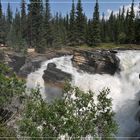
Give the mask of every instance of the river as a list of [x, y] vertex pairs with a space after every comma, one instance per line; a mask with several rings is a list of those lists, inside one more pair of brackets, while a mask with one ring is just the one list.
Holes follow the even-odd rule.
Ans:
[[[39, 85], [41, 89], [42, 97], [48, 100], [50, 100], [60, 95], [62, 91], [56, 88], [50, 89], [45, 87], [44, 80], [42, 79], [43, 71], [47, 68], [47, 64], [52, 62], [56, 64], [58, 69], [59, 68], [63, 71], [70, 73], [72, 76], [72, 84], [79, 87], [84, 91], [88, 90], [92, 90], [94, 92], [99, 93], [104, 87], [108, 87], [111, 91], [109, 96], [112, 98], [113, 108], [116, 114], [115, 117], [116, 120], [119, 125], [119, 131], [117, 135], [117, 136], [122, 137], [127, 137], [131, 136], [138, 127], [140, 127], [139, 119], [140, 113], [138, 116], [138, 112], [140, 112], [139, 100], [140, 100], [140, 81], [139, 77], [140, 69], [140, 51], [134, 51], [130, 50], [132, 51], [121, 51], [117, 53], [118, 58], [119, 56], [120, 62], [121, 71], [119, 74], [117, 73], [113, 76], [106, 74], [101, 75], [99, 74], [90, 74], [83, 72], [78, 71], [77, 69], [72, 66], [72, 64], [71, 60], [72, 56], [66, 56], [58, 58], [54, 58], [45, 62], [42, 63], [41, 68], [34, 72], [28, 75], [27, 81], [27, 85], [29, 88], [33, 88]], [[50, 92], [47, 95], [46, 89]]]

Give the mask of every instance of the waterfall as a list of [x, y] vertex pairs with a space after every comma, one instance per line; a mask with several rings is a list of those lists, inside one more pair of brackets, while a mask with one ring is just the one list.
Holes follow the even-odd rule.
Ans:
[[119, 129], [118, 136], [121, 137], [127, 137], [131, 136], [134, 131], [140, 126], [139, 121], [138, 122], [139, 118], [138, 112], [140, 112], [139, 99], [140, 101], [140, 81], [139, 77], [140, 69], [140, 51], [120, 51], [117, 55], [120, 59], [121, 70], [120, 74], [116, 74], [113, 76], [106, 74], [101, 75], [99, 74], [89, 74], [78, 70], [72, 66], [72, 64], [71, 60], [72, 56], [66, 56], [49, 60], [43, 63], [42, 64], [41, 68], [34, 72], [29, 75], [27, 79], [27, 85], [29, 88], [33, 88], [37, 86], [39, 84], [41, 88], [43, 98], [47, 98], [47, 93], [45, 93], [45, 91], [44, 80], [42, 79], [43, 71], [47, 68], [47, 64], [52, 62], [56, 64], [58, 68], [65, 72], [72, 74], [72, 84], [79, 87], [83, 90], [85, 91], [87, 90], [91, 90], [96, 93], [99, 93], [104, 87], [108, 87], [111, 91], [109, 96], [112, 98], [113, 108], [113, 109], [116, 113], [116, 114], [115, 118], [119, 125]]

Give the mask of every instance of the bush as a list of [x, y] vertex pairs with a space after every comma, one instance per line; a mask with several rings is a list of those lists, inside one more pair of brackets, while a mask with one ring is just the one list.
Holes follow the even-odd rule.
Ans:
[[68, 137], [73, 137], [71, 138], [77, 137], [77, 138], [89, 136], [89, 135], [93, 137], [100, 137], [104, 138], [107, 137], [111, 137], [115, 134], [117, 130], [117, 126], [116, 123], [113, 118], [114, 118], [114, 113], [112, 110], [112, 106], [111, 99], [107, 97], [109, 93], [109, 89], [103, 89], [99, 94], [97, 97], [97, 101], [94, 100], [95, 96], [95, 95], [92, 91], [84, 92], [80, 90], [80, 89], [76, 87], [72, 87], [70, 84], [66, 84], [65, 88], [64, 89], [64, 94], [62, 99], [56, 100], [51, 103], [46, 103], [42, 98], [40, 94], [39, 89], [35, 90], [32, 90], [32, 92], [29, 97], [28, 95], [26, 102], [25, 103], [25, 110], [22, 115], [23, 117], [21, 121], [20, 122], [20, 129], [21, 135], [25, 136], [36, 137], [57, 137], [57, 138], [61, 136]]
[[12, 72], [7, 66], [0, 62], [0, 106], [3, 107], [7, 105], [8, 103], [9, 105], [11, 101], [13, 96], [18, 96], [23, 95], [21, 94], [25, 92], [25, 86], [24, 81], [18, 79], [14, 73], [12, 73]]

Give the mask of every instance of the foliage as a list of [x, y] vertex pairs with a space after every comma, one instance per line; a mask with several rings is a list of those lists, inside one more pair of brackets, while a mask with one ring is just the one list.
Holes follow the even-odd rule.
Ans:
[[94, 9], [93, 20], [93, 44], [91, 45], [96, 45], [100, 43], [101, 42], [100, 29], [100, 25], [99, 12], [99, 7], [98, 0], [96, 0], [95, 11]]
[[0, 1], [0, 20], [2, 17], [2, 7], [1, 0]]
[[43, 33], [44, 31], [45, 40], [45, 44], [47, 47], [51, 47], [52, 46], [53, 38], [51, 24], [50, 20], [51, 22], [51, 16], [50, 9], [49, 0], [46, 0], [45, 3], [45, 12], [44, 23], [43, 27], [44, 25], [44, 29]]
[[4, 125], [0, 124], [0, 139], [4, 139], [2, 140], [10, 138], [8, 139], [12, 140], [16, 140], [16, 138], [15, 134], [12, 130], [12, 129]]
[[75, 7], [74, 0], [72, 2], [72, 6], [70, 14], [69, 24], [68, 37], [68, 45], [73, 46], [76, 44], [76, 31], [75, 33], [76, 27], [76, 23], [75, 19], [76, 21], [76, 16]]
[[0, 62], [0, 105], [1, 107], [5, 107], [8, 103], [9, 105], [11, 101], [13, 96], [18, 96], [23, 95], [21, 94], [25, 92], [25, 87], [24, 82], [18, 79], [15, 74], [12, 74], [12, 72], [7, 66]]
[[[28, 9], [26, 6], [25, 0], [21, 0], [21, 10], [13, 15], [10, 4], [9, 2], [6, 13], [2, 9], [2, 5], [0, 0], [0, 43], [8, 45], [9, 47], [13, 47], [14, 49], [22, 52], [26, 52], [27, 47], [31, 47], [35, 48], [39, 52], [44, 52], [49, 47], [74, 46], [81, 45], [96, 46], [101, 43], [117, 43], [134, 44], [140, 44], [139, 38], [140, 34], [139, 26], [140, 16], [138, 12], [137, 16], [134, 11], [134, 0], [132, 0], [131, 8], [125, 11], [125, 7], [121, 8], [117, 14], [112, 11], [109, 18], [105, 18], [104, 13], [101, 21], [100, 16], [98, 0], [96, 0], [95, 6], [92, 19], [88, 19], [83, 10], [82, 1], [78, 0], [76, 8], [75, 7], [74, 0], [72, 0], [72, 5], [70, 13], [62, 16], [62, 13], [58, 12], [52, 16], [50, 7], [49, 0], [30, 0], [28, 4]], [[26, 13], [26, 9], [28, 10]]]
[[78, 0], [77, 6], [76, 9], [76, 17], [75, 21], [76, 27], [75, 31], [76, 35], [76, 39], [77, 45], [80, 45], [84, 43], [85, 42], [84, 38], [85, 40], [85, 19], [86, 21], [85, 16], [83, 13], [83, 10], [81, 0]]
[[[29, 19], [28, 24], [30, 24], [29, 29], [30, 33], [29, 31], [30, 44], [31, 43], [30, 45], [35, 48], [36, 48], [36, 50], [40, 52], [41, 50], [42, 49], [43, 49], [43, 45], [39, 43], [42, 43], [41, 39], [43, 39], [43, 32], [42, 34], [43, 28], [42, 30], [43, 26], [43, 9], [42, 0], [30, 0], [30, 2], [28, 6], [29, 15]], [[41, 46], [42, 48], [40, 48]]]
[[90, 136], [97, 137], [102, 137], [103, 139], [106, 137], [112, 137], [115, 133], [117, 129], [116, 124], [116, 123], [113, 118], [114, 114], [112, 110], [112, 106], [111, 99], [107, 97], [109, 93], [109, 89], [105, 89], [98, 94], [100, 95], [97, 95], [97, 101], [95, 101], [95, 95], [94, 93], [90, 91], [86, 92], [81, 91], [80, 89], [76, 87], [72, 87], [70, 84], [66, 84], [65, 88], [64, 89], [64, 94], [62, 99], [57, 99], [51, 103], [46, 103], [42, 98], [40, 94], [39, 89], [37, 90], [32, 90], [32, 92], [29, 97], [28, 95], [26, 102], [25, 103], [25, 110], [22, 115], [23, 117], [20, 123], [20, 131], [22, 136], [39, 137], [58, 137], [56, 138], [63, 136], [72, 138], [77, 137], [79, 140], [81, 136], [82, 137]]

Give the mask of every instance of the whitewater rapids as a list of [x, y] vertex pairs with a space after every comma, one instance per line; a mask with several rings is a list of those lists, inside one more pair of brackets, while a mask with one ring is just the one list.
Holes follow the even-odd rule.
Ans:
[[140, 81], [139, 77], [140, 69], [140, 51], [121, 51], [116, 55], [119, 57], [121, 70], [120, 74], [116, 74], [113, 76], [106, 74], [101, 75], [99, 74], [90, 74], [83, 72], [76, 71], [78, 70], [72, 66], [72, 64], [71, 60], [72, 56], [66, 56], [58, 58], [55, 58], [42, 63], [42, 64], [41, 68], [34, 72], [28, 75], [27, 82], [27, 86], [30, 88], [34, 88], [38, 85], [40, 85], [42, 96], [44, 98], [48, 98], [51, 96], [58, 96], [58, 94], [62, 92], [61, 91], [55, 92], [60, 89], [55, 88], [50, 92], [48, 92], [52, 95], [47, 94], [45, 84], [43, 78], [42, 80], [43, 71], [46, 70], [48, 63], [55, 63], [59, 69], [66, 72], [71, 74], [72, 76], [72, 84], [79, 87], [83, 90], [91, 90], [96, 93], [100, 91], [105, 87], [107, 87], [111, 90], [110, 95], [112, 99], [113, 106], [113, 110], [117, 113], [116, 114], [115, 118], [119, 125], [119, 131], [117, 136], [120, 137], [127, 137], [131, 136], [134, 132], [140, 125], [139, 120], [140, 114], [139, 112], [139, 117], [137, 114], [140, 110], [139, 102], [140, 98]]

